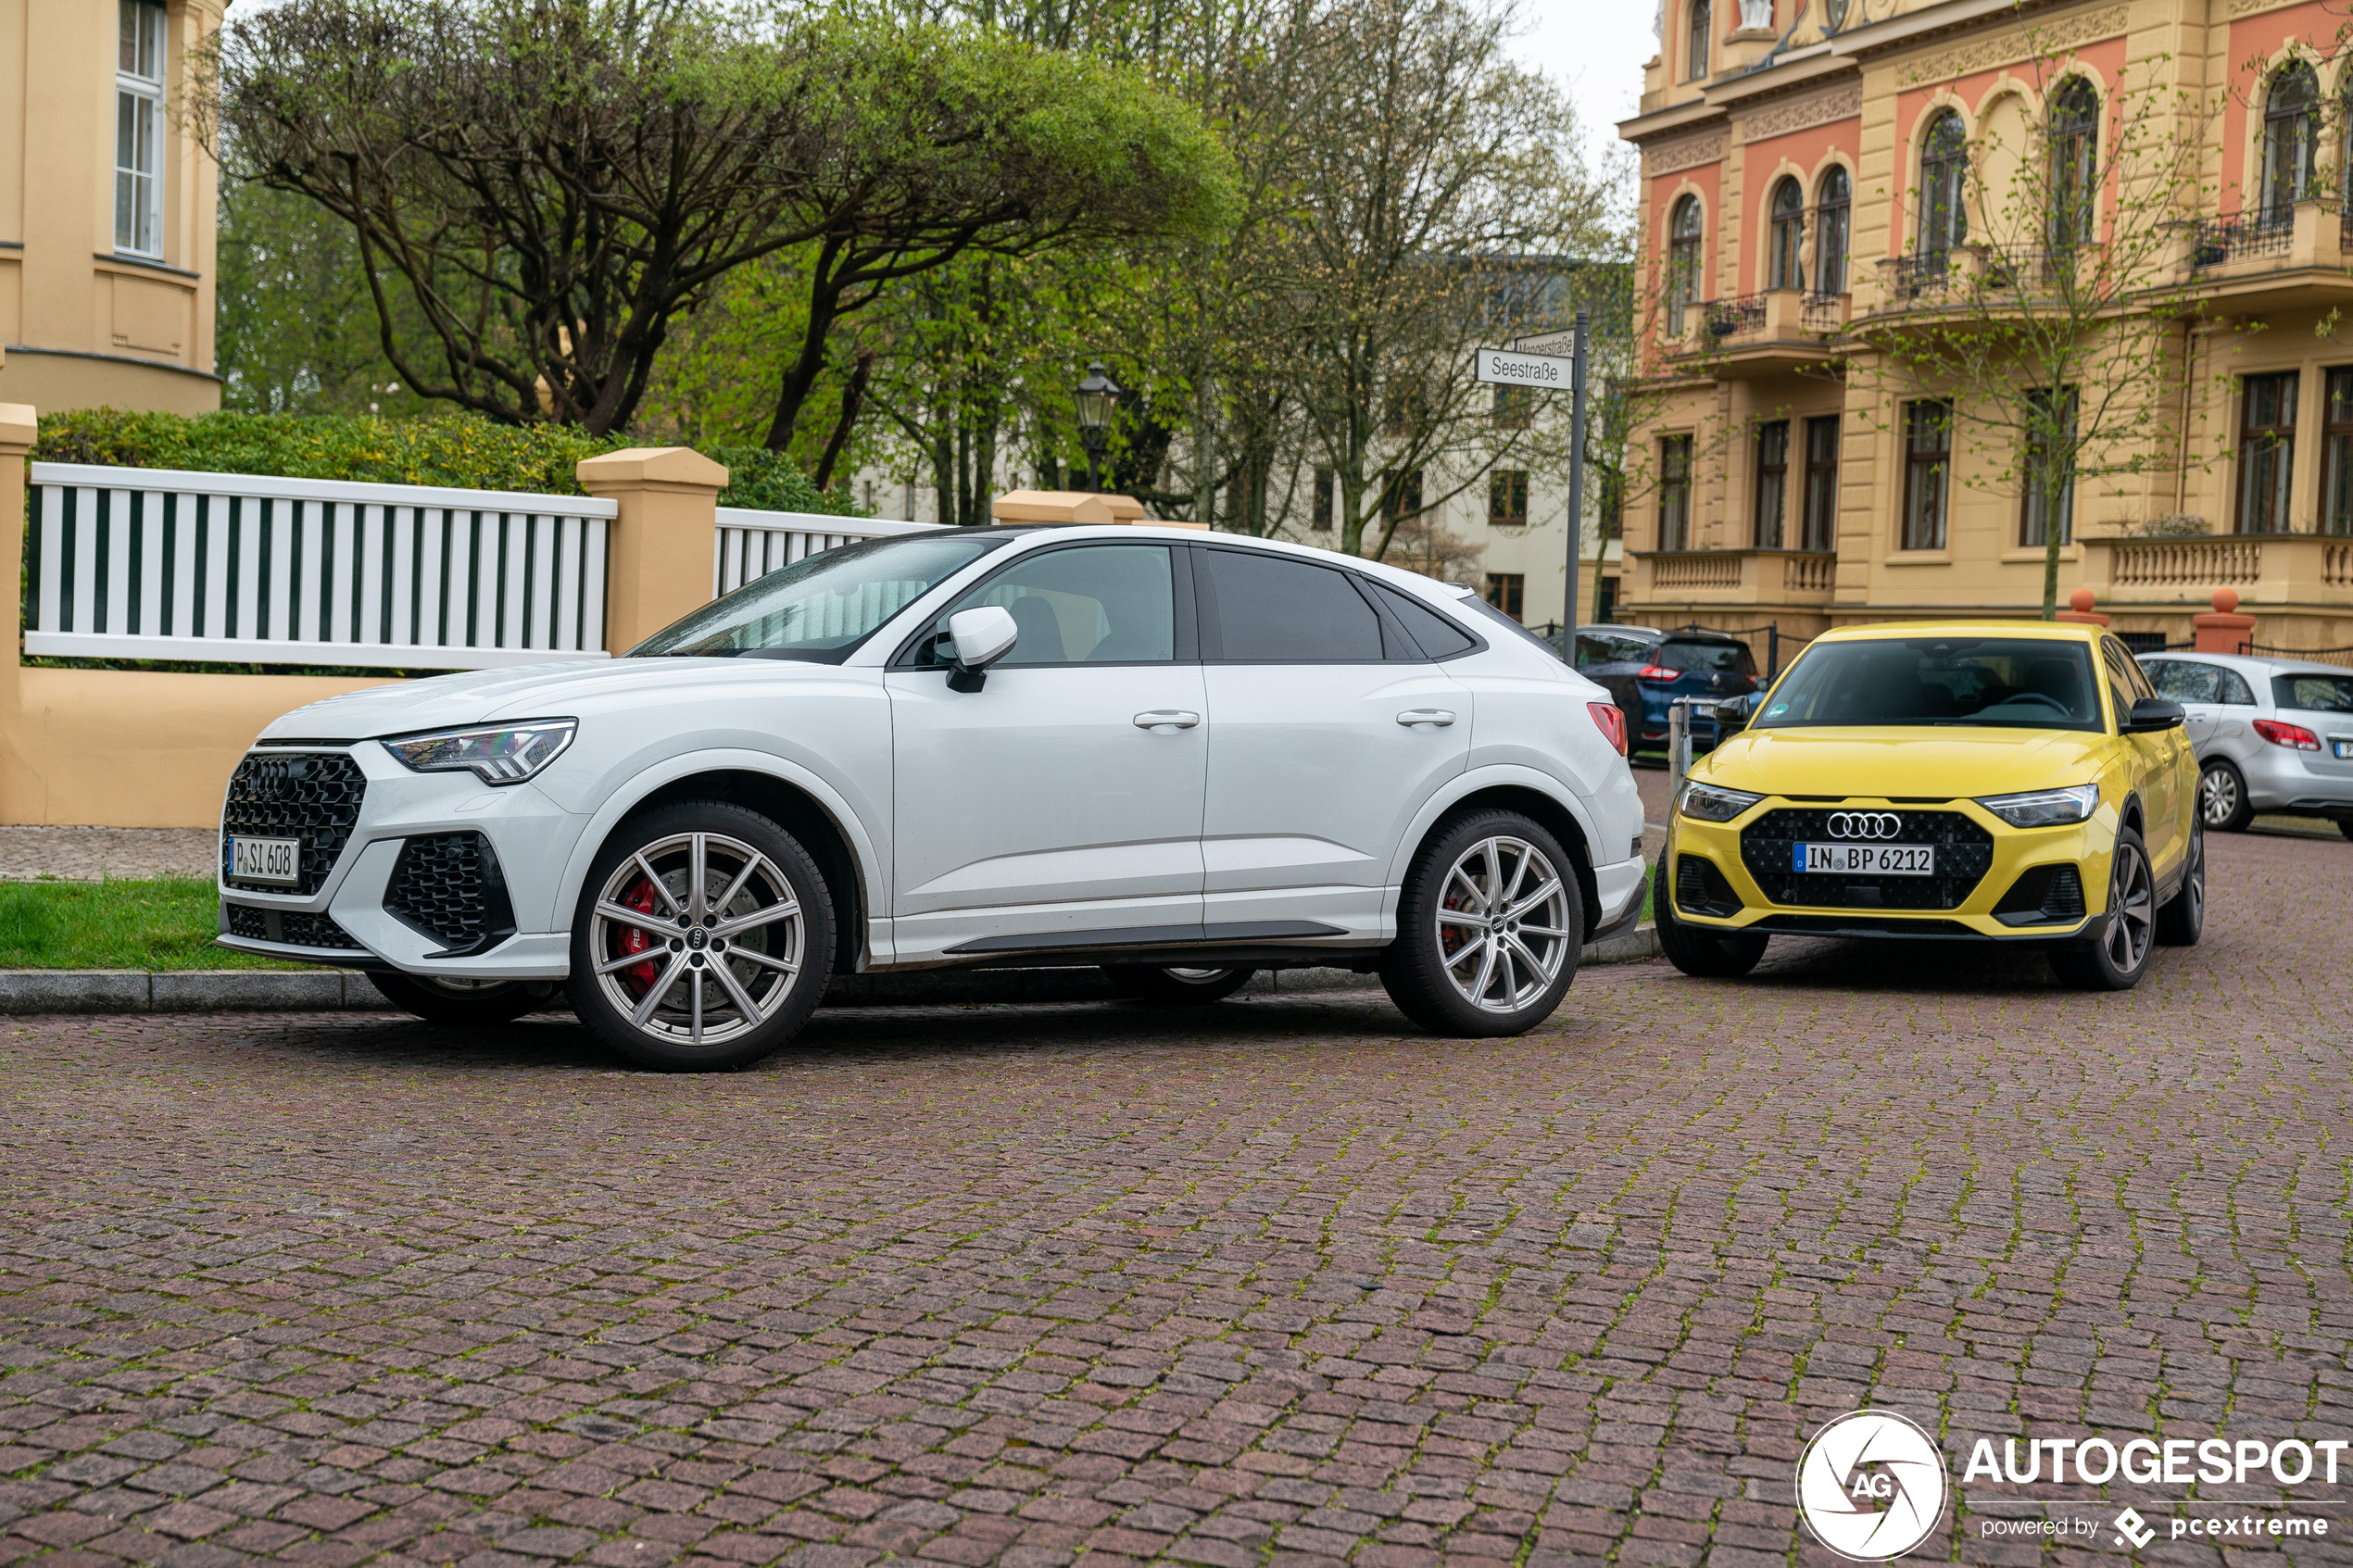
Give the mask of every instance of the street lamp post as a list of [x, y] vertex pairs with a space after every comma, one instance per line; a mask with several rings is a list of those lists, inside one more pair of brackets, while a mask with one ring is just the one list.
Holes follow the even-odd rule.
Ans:
[[1109, 376], [1100, 361], [1088, 364], [1087, 375], [1075, 387], [1075, 402], [1082, 443], [1088, 457], [1090, 488], [1100, 494], [1102, 489], [1101, 470], [1115, 405], [1123, 391]]

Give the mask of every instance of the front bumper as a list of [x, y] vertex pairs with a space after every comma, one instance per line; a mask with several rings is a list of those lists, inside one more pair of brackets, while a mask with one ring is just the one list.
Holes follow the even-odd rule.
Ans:
[[[1946, 908], [1902, 909], [1829, 902], [1774, 901], [1752, 874], [1742, 854], [1742, 834], [1778, 809], [1818, 809], [1821, 802], [1796, 803], [1773, 796], [1728, 823], [1704, 823], [1677, 814], [1670, 818], [1664, 862], [1669, 889], [1678, 888], [1680, 856], [1705, 860], [1737, 900], [1737, 911], [1726, 913], [1690, 909], [1677, 893], [1675, 919], [1692, 926], [1776, 934], [2053, 943], [2095, 937], [2107, 928], [2106, 900], [2116, 827], [2115, 814], [2106, 802], [2084, 822], [2059, 827], [2020, 830], [1965, 798], [1940, 803], [1931, 809], [1961, 815], [1992, 838], [1989, 867], [1957, 902]], [[2075, 868], [2082, 907], [2059, 918], [2021, 918], [2018, 912], [1994, 913], [2005, 896], [2039, 867]], [[1856, 796], [1838, 803], [1841, 811], [1919, 811], [1920, 803]], [[1845, 883], [1827, 874], [1821, 877], [1825, 896], [1843, 891]]]
[[[350, 834], [315, 891], [306, 895], [237, 884], [218, 873], [220, 945], [256, 955], [344, 967], [394, 969], [423, 975], [474, 979], [561, 979], [568, 973], [569, 922], [556, 919], [557, 879], [587, 821], [564, 810], [531, 783], [491, 788], [470, 775], [410, 773], [371, 741], [340, 747], [267, 748], [269, 756], [346, 754], [365, 776], [365, 790]], [[513, 932], [471, 950], [385, 909], [386, 897], [404, 843], [410, 838], [479, 833], [495, 855]]]

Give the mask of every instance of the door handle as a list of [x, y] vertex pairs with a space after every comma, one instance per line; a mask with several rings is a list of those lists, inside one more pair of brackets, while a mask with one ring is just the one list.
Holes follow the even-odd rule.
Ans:
[[1426, 725], [1435, 728], [1450, 727], [1455, 721], [1455, 714], [1451, 710], [1440, 709], [1418, 709], [1401, 711], [1396, 717], [1396, 721], [1401, 725], [1411, 727]]
[[1136, 714], [1131, 721], [1138, 727], [1157, 733], [1189, 729], [1198, 725], [1202, 720], [1199, 713], [1188, 710], [1151, 710]]

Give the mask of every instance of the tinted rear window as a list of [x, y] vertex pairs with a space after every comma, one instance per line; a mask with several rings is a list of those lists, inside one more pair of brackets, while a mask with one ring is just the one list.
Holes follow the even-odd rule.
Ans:
[[2274, 675], [2272, 682], [2275, 705], [2282, 709], [2336, 713], [2353, 713], [2353, 675], [2306, 674]]
[[1690, 671], [1755, 673], [1755, 668], [1750, 650], [1743, 644], [1730, 644], [1708, 641], [1685, 641], [1670, 638], [1659, 645], [1653, 657], [1655, 663], [1668, 669]]
[[1474, 638], [1466, 632], [1413, 596], [1377, 582], [1368, 585], [1406, 630], [1424, 656], [1434, 660], [1464, 653], [1478, 646]]
[[1203, 552], [1213, 590], [1224, 660], [1242, 662], [1380, 662], [1384, 657], [1379, 620], [1367, 601], [1340, 571], [1273, 556], [1219, 549]]

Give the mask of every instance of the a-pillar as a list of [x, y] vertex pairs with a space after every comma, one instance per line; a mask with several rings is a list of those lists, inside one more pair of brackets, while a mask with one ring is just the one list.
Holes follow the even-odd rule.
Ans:
[[619, 509], [609, 537], [605, 646], [618, 655], [713, 598], [717, 497], [730, 479], [727, 468], [687, 447], [623, 449], [580, 461], [576, 469], [577, 481], [589, 495], [615, 500]]

